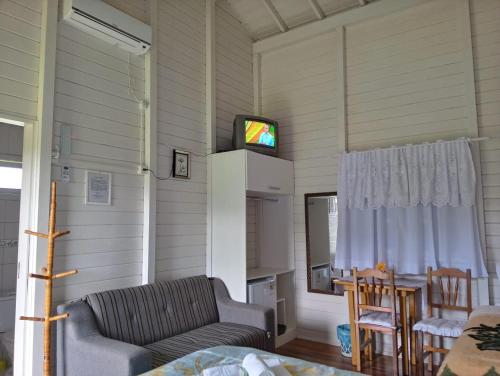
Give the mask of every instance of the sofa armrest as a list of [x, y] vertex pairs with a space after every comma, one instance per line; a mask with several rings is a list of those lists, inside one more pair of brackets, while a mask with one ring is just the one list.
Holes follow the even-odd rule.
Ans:
[[58, 314], [66, 312], [70, 314], [68, 319], [58, 321], [57, 332], [57, 375], [62, 376], [95, 376], [114, 375], [133, 376], [149, 371], [152, 367], [152, 355], [150, 351], [142, 347], [101, 336], [98, 330], [90, 307], [83, 301], [58, 306]]
[[265, 331], [271, 341], [273, 349], [274, 348], [275, 324], [274, 309], [255, 304], [246, 304], [232, 300], [226, 287], [223, 281], [217, 278], [213, 278], [212, 280], [219, 316], [219, 320], [222, 322], [228, 322], [252, 326]]

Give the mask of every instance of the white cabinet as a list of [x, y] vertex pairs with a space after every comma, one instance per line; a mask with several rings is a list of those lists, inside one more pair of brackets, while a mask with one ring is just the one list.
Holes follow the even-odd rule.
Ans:
[[246, 157], [246, 191], [262, 193], [284, 195], [289, 195], [293, 193], [293, 166], [292, 162], [259, 154], [252, 152], [247, 152]]
[[[241, 302], [247, 302], [247, 281], [257, 278], [275, 276], [279, 291], [287, 291], [288, 296], [276, 297], [275, 310], [278, 324], [289, 328], [277, 341], [278, 345], [294, 338], [295, 333], [294, 270], [293, 215], [293, 163], [288, 161], [244, 150], [209, 155], [209, 182], [207, 274], [222, 279], [225, 283], [232, 298]], [[252, 252], [247, 249], [247, 236], [251, 232]], [[253, 213], [247, 213], [247, 200], [251, 200]], [[247, 221], [252, 215], [256, 216], [247, 230]]]

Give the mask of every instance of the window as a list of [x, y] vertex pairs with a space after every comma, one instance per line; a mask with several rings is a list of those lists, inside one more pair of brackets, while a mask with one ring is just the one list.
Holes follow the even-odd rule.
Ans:
[[22, 167], [4, 167], [0, 166], [0, 188], [7, 189], [21, 189], [22, 185]]

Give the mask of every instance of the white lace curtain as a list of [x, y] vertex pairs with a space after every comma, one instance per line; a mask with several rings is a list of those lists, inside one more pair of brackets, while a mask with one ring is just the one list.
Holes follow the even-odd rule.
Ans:
[[361, 152], [345, 153], [342, 158], [339, 181], [340, 185], [338, 196], [339, 206], [358, 209], [388, 207], [414, 207], [419, 204], [426, 205], [430, 204], [440, 207], [447, 205], [454, 206], [472, 206], [475, 202], [475, 175], [471, 152], [467, 141], [463, 140], [451, 141]]
[[335, 267], [345, 269], [355, 267], [372, 267], [378, 262], [384, 262], [395, 268], [397, 273], [424, 274], [427, 266], [438, 267], [458, 267], [462, 269], [471, 268], [474, 276], [487, 276], [482, 257], [476, 210], [476, 177], [471, 152], [467, 140], [456, 140], [361, 152], [344, 153], [341, 160], [338, 191], [339, 219]]

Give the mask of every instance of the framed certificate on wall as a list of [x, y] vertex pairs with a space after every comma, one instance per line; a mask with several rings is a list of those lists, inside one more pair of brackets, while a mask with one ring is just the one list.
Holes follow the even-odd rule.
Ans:
[[96, 205], [111, 205], [111, 194], [112, 174], [107, 172], [102, 172], [87, 170], [86, 173], [86, 187], [85, 204]]

